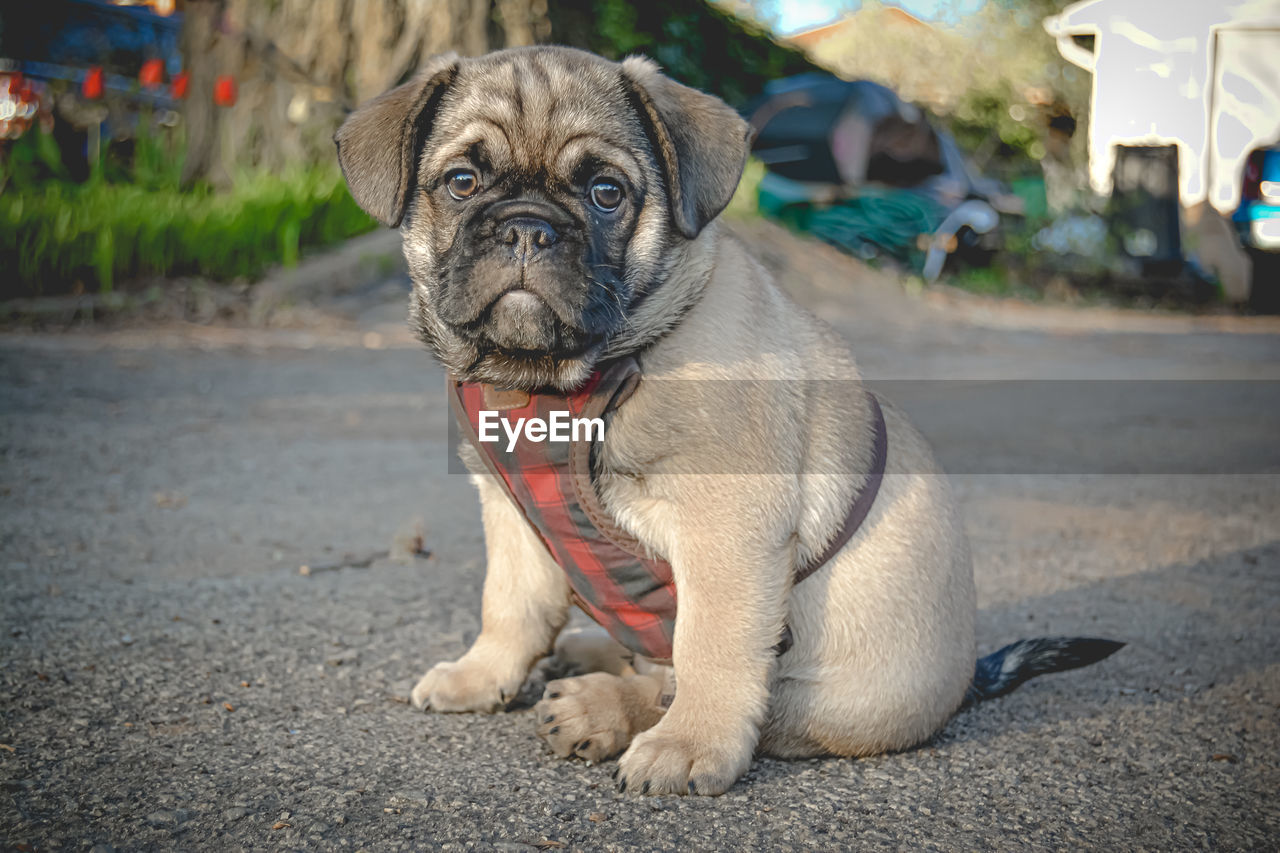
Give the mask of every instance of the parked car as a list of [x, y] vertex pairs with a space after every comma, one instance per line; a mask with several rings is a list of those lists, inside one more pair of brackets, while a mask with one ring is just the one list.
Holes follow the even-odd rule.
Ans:
[[1232, 217], [1242, 244], [1251, 256], [1253, 270], [1249, 302], [1258, 311], [1269, 313], [1280, 313], [1280, 143], [1254, 150], [1247, 159], [1243, 175], [1241, 202]]
[[51, 131], [60, 151], [61, 163], [75, 181], [89, 177], [96, 137], [119, 140], [136, 138], [138, 122], [145, 116], [154, 121], [166, 121], [175, 116], [186, 85], [179, 45], [182, 17], [168, 0], [119, 5], [101, 0], [0, 0], [0, 146], [20, 137], [38, 120]]

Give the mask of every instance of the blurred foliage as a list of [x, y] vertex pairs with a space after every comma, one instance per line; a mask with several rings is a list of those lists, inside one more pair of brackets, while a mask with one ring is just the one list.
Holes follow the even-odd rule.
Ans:
[[6, 143], [0, 151], [0, 192], [11, 184], [20, 187], [33, 187], [49, 179], [69, 180], [70, 176], [63, 165], [60, 150], [51, 134], [34, 130], [28, 132], [14, 141]]
[[747, 163], [735, 193], [723, 215], [731, 218], [746, 219], [758, 215], [759, 211], [758, 189], [766, 171], [764, 164], [755, 158], [750, 158]]
[[894, 88], [903, 98], [926, 107], [944, 120], [964, 149], [976, 153], [979, 167], [990, 170], [998, 162], [1007, 177], [1036, 171], [1036, 164], [1048, 155], [1071, 159], [1083, 167], [1083, 126], [1078, 127], [1068, 150], [1050, 151], [1048, 120], [1065, 114], [1081, 124], [1089, 106], [1090, 74], [1066, 61], [1042, 25], [1043, 19], [1064, 7], [1071, 0], [993, 0], [955, 24], [926, 24], [905, 18], [898, 10], [867, 0], [842, 31], [815, 45], [814, 58], [848, 78], [870, 79]]
[[1039, 110], [1025, 103], [1008, 80], [995, 80], [990, 84], [964, 93], [955, 109], [944, 116], [951, 131], [962, 148], [972, 152], [999, 145], [1016, 152], [1030, 160], [1041, 160], [1045, 154], [1043, 122], [1036, 122]]
[[189, 191], [110, 183], [99, 179], [80, 185], [51, 182], [37, 189], [12, 189], [0, 196], [0, 266], [8, 271], [3, 297], [33, 295], [79, 286], [107, 292], [122, 279], [150, 275], [196, 274], [219, 280], [259, 276], [274, 263], [295, 264], [303, 248], [337, 242], [371, 229], [375, 223], [351, 200], [339, 171], [332, 167], [285, 174], [260, 174], [239, 179], [229, 192], [213, 192], [206, 187]]
[[716, 94], [738, 108], [759, 94], [768, 80], [820, 70], [798, 51], [775, 42], [761, 25], [737, 17], [712, 4], [682, 0], [562, 0], [547, 5], [553, 41], [585, 48], [612, 59], [620, 59], [630, 54], [644, 54], [656, 60], [668, 75], [688, 85]]
[[947, 284], [982, 295], [1001, 297], [1012, 296], [1028, 296], [1035, 292], [1019, 284], [1015, 278], [1002, 269], [995, 267], [965, 267], [948, 276], [945, 280]]
[[178, 190], [181, 186], [184, 161], [185, 141], [179, 128], [155, 128], [150, 113], [144, 113], [139, 118], [130, 151], [115, 146], [107, 148], [104, 166], [107, 179], [119, 182], [127, 181], [137, 186], [149, 189]]

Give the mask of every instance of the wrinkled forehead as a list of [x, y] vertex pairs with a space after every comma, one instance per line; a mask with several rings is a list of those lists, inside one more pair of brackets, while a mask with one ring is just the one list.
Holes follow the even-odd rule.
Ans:
[[647, 147], [643, 129], [630, 104], [616, 66], [600, 60], [591, 61], [573, 56], [528, 51], [464, 61], [454, 82], [444, 96], [432, 129], [431, 145], [423, 162], [429, 173], [439, 173], [461, 162], [480, 158], [499, 171], [547, 172], [559, 178], [572, 179], [582, 162], [595, 159], [619, 168], [632, 183], [643, 183], [643, 167], [633, 152]]

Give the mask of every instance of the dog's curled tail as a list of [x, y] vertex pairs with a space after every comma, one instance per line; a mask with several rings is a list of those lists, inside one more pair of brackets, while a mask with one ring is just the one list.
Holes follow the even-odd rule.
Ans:
[[974, 678], [965, 699], [965, 706], [1006, 694], [1033, 677], [1048, 673], [1070, 670], [1101, 661], [1124, 646], [1123, 642], [1092, 638], [1051, 637], [1022, 640], [1015, 642], [979, 659], [976, 664]]

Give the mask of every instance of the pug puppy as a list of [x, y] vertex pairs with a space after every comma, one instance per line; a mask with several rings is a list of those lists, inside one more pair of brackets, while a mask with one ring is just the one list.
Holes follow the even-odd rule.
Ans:
[[[845, 341], [783, 294], [763, 267], [714, 222], [733, 195], [749, 152], [749, 128], [736, 112], [716, 98], [674, 82], [644, 57], [615, 62], [565, 47], [509, 49], [478, 58], [436, 57], [411, 81], [358, 108], [336, 134], [340, 161], [355, 200], [382, 223], [400, 227], [413, 283], [410, 322], [453, 377], [506, 389], [574, 391], [602, 366], [627, 356], [638, 361], [643, 381], [612, 417], [590, 467], [597, 498], [619, 528], [671, 565], [678, 605], [669, 664], [636, 659], [610, 639], [571, 638], [560, 650], [601, 670], [550, 683], [536, 710], [539, 732], [557, 753], [601, 760], [620, 753], [618, 786], [647, 793], [721, 794], [744, 773], [757, 750], [775, 756], [866, 755], [911, 747], [934, 734], [967, 697], [995, 694], [1027, 676], [1102, 654], [1076, 645], [1014, 644], [975, 672], [975, 593], [969, 555], [947, 484], [922, 437], [893, 405], [882, 404], [888, 451], [875, 503], [852, 537], [803, 584], [793, 578], [837, 538], [850, 505], [870, 481], [878, 419]], [[414, 706], [440, 711], [495, 711], [516, 695], [534, 664], [550, 652], [570, 613], [571, 592], [567, 576], [471, 446], [463, 450], [480, 493], [488, 561], [480, 633], [466, 655], [431, 667], [412, 693]], [[841, 393], [812, 393], [814, 380]], [[779, 655], [784, 627], [792, 642]]]

